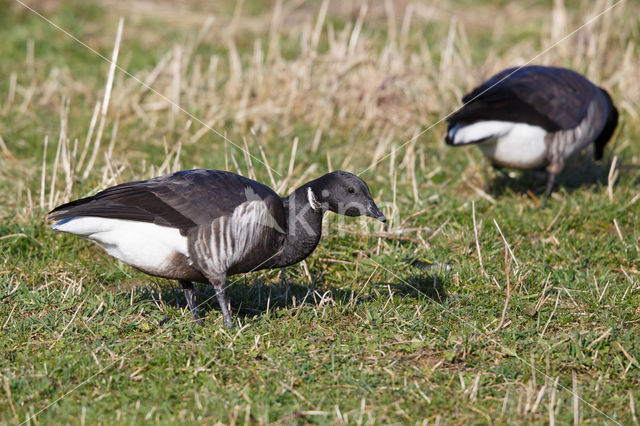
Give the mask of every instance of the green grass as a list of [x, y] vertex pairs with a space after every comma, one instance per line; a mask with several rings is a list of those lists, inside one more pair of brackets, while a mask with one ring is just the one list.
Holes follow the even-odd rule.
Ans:
[[[548, 40], [550, 5], [492, 3], [449, 2], [431, 15], [417, 11], [403, 46], [390, 46], [385, 7], [371, 4], [357, 45], [351, 55], [340, 54], [342, 30], [354, 28], [358, 13], [332, 3], [315, 53], [301, 51], [307, 22], [313, 30], [321, 2], [311, 2], [287, 11], [277, 32], [281, 52], [256, 67], [255, 41], [268, 56], [272, 8], [247, 0], [233, 37], [228, 36], [234, 2], [215, 7], [195, 2], [172, 10], [169, 2], [127, 15], [118, 63], [144, 81], [164, 55], [181, 46], [180, 104], [234, 142], [262, 159], [250, 128], [256, 128], [277, 183], [311, 179], [332, 167], [358, 172], [381, 160], [362, 175], [391, 221], [388, 229], [370, 221], [328, 215], [320, 245], [303, 265], [287, 268], [292, 290], [287, 300], [277, 271], [265, 271], [227, 279], [238, 327], [224, 330], [213, 292], [202, 285], [198, 299], [205, 317], [203, 326], [193, 324], [178, 284], [143, 274], [115, 260], [84, 240], [51, 232], [45, 219], [50, 197], [62, 203], [67, 182], [61, 158], [51, 187], [64, 99], [68, 99], [67, 134], [71, 173], [67, 198], [79, 197], [117, 182], [148, 177], [174, 168], [175, 148], [181, 146], [176, 168], [207, 167], [239, 171], [271, 185], [267, 168], [254, 158], [251, 169], [241, 150], [194, 122], [185, 130], [189, 118], [128, 77], [117, 73], [96, 162], [86, 178], [75, 168], [89, 128], [94, 105], [103, 99], [108, 64], [16, 4], [0, 2], [0, 134], [9, 151], [0, 151], [0, 424], [32, 423], [216, 423], [537, 423], [574, 421], [599, 423], [637, 423], [640, 379], [639, 186], [638, 66], [637, 29], [625, 16], [637, 16], [638, 7], [630, 3], [612, 14], [613, 27], [595, 26], [590, 37], [540, 59], [599, 74], [622, 112], [620, 130], [598, 166], [588, 161], [567, 173], [545, 209], [538, 209], [528, 189], [539, 195], [545, 181], [534, 173], [514, 173], [511, 179], [493, 175], [477, 150], [445, 147], [443, 123], [402, 145], [458, 106], [459, 95], [494, 71], [532, 57]], [[34, 2], [34, 7], [109, 58], [119, 16], [129, 9], [124, 1], [92, 6], [75, 1], [66, 3]], [[172, 98], [173, 72], [170, 58], [151, 86]], [[567, 29], [573, 29], [594, 14], [587, 3], [569, 8]], [[500, 34], [473, 20], [477, 13], [506, 17]], [[215, 25], [190, 52], [206, 13], [215, 13]], [[458, 21], [454, 53], [447, 58], [445, 47], [452, 15]], [[235, 87], [229, 39], [235, 43], [243, 73]], [[427, 271], [408, 264], [416, 256], [437, 264]], [[42, 154], [45, 135], [49, 140], [41, 205]], [[606, 48], [596, 56], [579, 48], [592, 41]], [[291, 175], [287, 175], [294, 136], [300, 138]], [[618, 176], [611, 186], [606, 179], [615, 156]], [[30, 39], [35, 47], [32, 64], [25, 60]], [[405, 9], [396, 8], [399, 30]], [[11, 100], [11, 74], [18, 82]], [[216, 71], [208, 72], [210, 61], [218, 61]], [[105, 158], [114, 134], [111, 157]], [[479, 239], [474, 235], [474, 208]], [[160, 167], [171, 151], [169, 166]]]

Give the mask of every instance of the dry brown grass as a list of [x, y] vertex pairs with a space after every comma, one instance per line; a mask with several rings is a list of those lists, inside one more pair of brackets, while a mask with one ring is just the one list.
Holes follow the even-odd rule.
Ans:
[[[199, 31], [192, 30], [188, 39], [166, 52], [153, 68], [137, 70], [134, 78], [116, 72], [108, 114], [98, 102], [95, 117], [84, 141], [68, 140], [66, 116], [62, 112], [59, 141], [49, 140], [49, 146], [55, 146], [60, 166], [51, 172], [58, 183], [46, 186], [62, 192], [55, 195], [40, 193], [40, 207], [49, 207], [69, 198], [76, 175], [87, 178], [97, 159], [103, 186], [116, 182], [127, 160], [118, 153], [117, 127], [136, 121], [142, 127], [138, 140], [149, 140], [168, 130], [183, 134], [166, 147], [176, 158], [146, 172], [147, 177], [179, 166], [179, 144], [203, 143], [206, 138], [216, 144], [224, 141], [209, 128], [228, 130], [237, 149], [245, 147], [238, 135], [248, 135], [251, 126], [261, 133], [275, 133], [279, 139], [293, 141], [296, 125], [313, 129], [313, 138], [299, 143], [315, 152], [323, 138], [368, 137], [357, 144], [372, 147], [372, 157], [354, 159], [348, 146], [334, 150], [330, 156], [342, 158], [342, 162], [331, 166], [357, 170], [376, 165], [392, 151], [406, 144], [398, 173], [408, 173], [414, 198], [419, 198], [415, 177], [416, 166], [424, 172], [424, 150], [414, 148], [416, 139], [422, 144], [439, 143], [443, 126], [431, 126], [457, 109], [461, 95], [483, 79], [504, 68], [526, 63], [536, 56], [534, 63], [568, 66], [582, 72], [616, 94], [616, 102], [625, 115], [637, 117], [640, 88], [637, 73], [640, 62], [634, 39], [633, 20], [626, 19], [636, 8], [626, 1], [537, 58], [541, 49], [551, 45], [614, 2], [586, 2], [576, 11], [568, 12], [561, 1], [556, 1], [539, 39], [529, 38], [497, 50], [490, 49], [480, 61], [473, 59], [474, 39], [468, 35], [480, 33], [494, 41], [505, 36], [505, 25], [527, 22], [528, 14], [540, 15], [540, 7], [529, 11], [510, 4], [491, 32], [479, 17], [497, 13], [494, 7], [460, 10], [451, 16], [446, 9], [417, 2], [393, 3], [385, 1], [370, 7], [364, 1], [337, 5], [326, 1], [317, 8], [298, 3], [277, 2], [271, 14], [254, 18], [263, 25], [248, 22], [257, 33], [268, 24], [264, 38], [256, 37], [250, 49], [239, 52], [235, 35], [242, 32], [238, 19], [223, 20], [215, 15], [207, 17], [192, 10], [185, 14], [202, 23]], [[88, 93], [62, 69], [51, 72], [45, 79], [27, 87], [17, 86], [13, 75], [5, 109], [18, 101], [23, 111], [33, 102], [55, 104], [60, 92], [68, 99]], [[431, 35], [434, 20], [441, 24], [447, 15], [447, 37], [439, 38]], [[183, 19], [186, 7], [163, 3], [154, 7], [161, 16], [168, 7]], [[350, 18], [341, 29], [326, 20], [327, 14], [345, 14]], [[386, 37], [380, 37], [367, 26], [368, 21], [378, 22], [386, 19]], [[226, 53], [205, 55], [198, 51], [203, 44], [225, 46]], [[140, 1], [132, 10], [133, 17], [148, 13], [150, 5]], [[182, 124], [185, 110], [191, 115], [191, 128], [177, 128], [177, 116]], [[254, 160], [263, 161], [255, 144], [250, 144]], [[125, 4], [116, 0], [105, 4], [117, 10]], [[284, 44], [299, 53], [283, 55]], [[111, 140], [102, 140], [108, 128], [113, 135]], [[130, 27], [127, 22], [124, 29], [124, 42]]]

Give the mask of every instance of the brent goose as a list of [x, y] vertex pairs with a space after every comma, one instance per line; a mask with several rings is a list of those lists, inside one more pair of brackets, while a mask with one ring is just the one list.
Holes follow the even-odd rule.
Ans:
[[263, 269], [289, 266], [304, 259], [314, 250], [320, 239], [323, 213], [330, 211], [349, 216], [366, 215], [385, 222], [386, 218], [376, 205], [365, 182], [351, 173], [337, 170], [303, 185], [287, 197], [281, 198], [270, 188], [258, 182], [227, 171], [199, 169], [176, 172], [148, 180], [125, 183], [107, 189], [95, 195], [58, 206], [50, 212], [50, 219], [56, 221], [52, 229], [82, 236], [97, 242], [108, 254], [150, 275], [177, 280], [181, 283], [192, 315], [198, 319], [192, 282], [211, 283], [215, 288], [225, 327], [233, 325], [224, 284], [227, 276]]
[[539, 66], [527, 66], [520, 68], [507, 69], [495, 75], [463, 97], [464, 106], [448, 119], [446, 143], [453, 146], [476, 144], [496, 168], [505, 167], [526, 170], [546, 167], [547, 181], [544, 202], [552, 191], [556, 177], [563, 169], [567, 159], [593, 142], [595, 146], [595, 159], [601, 159], [605, 145], [611, 137], [618, 123], [618, 113], [607, 91], [596, 86], [577, 72], [563, 68]]

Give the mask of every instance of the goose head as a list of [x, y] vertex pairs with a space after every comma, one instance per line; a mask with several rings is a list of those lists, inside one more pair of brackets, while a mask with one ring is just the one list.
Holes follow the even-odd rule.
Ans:
[[368, 216], [386, 223], [386, 218], [374, 201], [367, 185], [362, 179], [351, 173], [343, 171], [333, 171], [309, 183], [307, 191], [307, 196], [312, 208], [331, 211], [335, 213], [353, 217], [358, 216]]

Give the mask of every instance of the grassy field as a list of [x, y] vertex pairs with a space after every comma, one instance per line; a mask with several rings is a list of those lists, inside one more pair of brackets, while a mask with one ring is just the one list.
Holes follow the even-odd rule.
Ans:
[[[0, 1], [0, 424], [34, 423], [338, 423], [638, 423], [640, 396], [640, 283], [639, 278], [640, 139], [640, 3], [629, 1], [379, 1], [158, 1], [23, 1], [87, 46], [82, 45], [14, 0]], [[202, 286], [197, 299], [206, 315], [203, 327], [194, 324], [177, 283], [149, 277], [113, 259], [85, 240], [50, 232], [45, 213], [56, 205], [121, 182], [193, 167], [227, 169], [266, 182], [284, 195], [303, 182], [337, 168], [361, 174], [390, 221], [386, 227], [377, 222], [327, 215], [321, 244], [306, 262], [287, 269], [294, 288], [287, 300], [277, 270], [228, 278], [237, 327], [225, 330], [212, 290]], [[537, 209], [545, 178], [534, 173], [495, 174], [475, 148], [452, 149], [444, 144], [444, 117], [458, 108], [461, 95], [496, 71], [528, 62], [572, 67], [609, 90], [621, 114], [621, 124], [598, 165], [587, 158], [572, 165], [545, 208]], [[430, 269], [411, 265], [412, 258], [429, 259]], [[115, 50], [119, 69], [109, 69]]]

